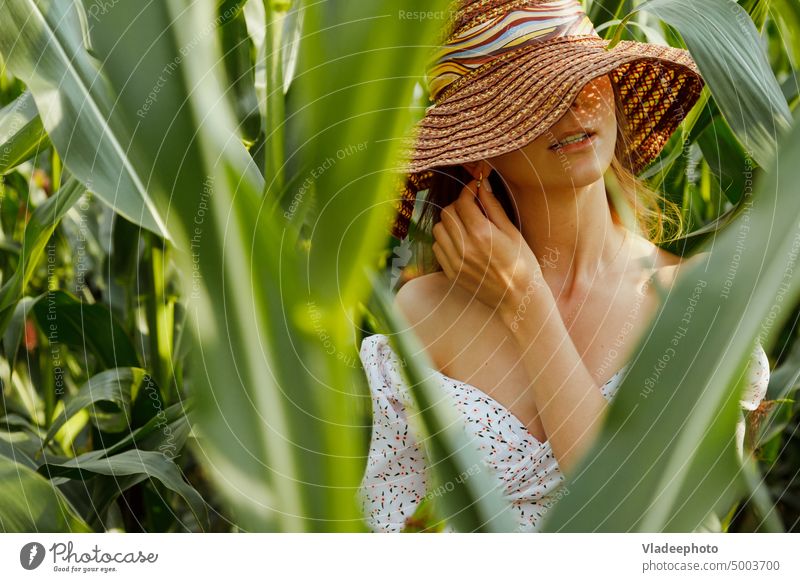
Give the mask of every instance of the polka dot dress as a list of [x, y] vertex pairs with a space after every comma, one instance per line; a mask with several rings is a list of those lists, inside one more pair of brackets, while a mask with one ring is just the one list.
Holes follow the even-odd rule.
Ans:
[[[376, 334], [363, 339], [360, 354], [372, 396], [373, 426], [365, 473], [358, 491], [358, 497], [367, 527], [374, 532], [400, 532], [429, 490], [431, 479], [427, 469], [424, 445], [419, 437], [422, 433], [412, 396], [401, 374], [401, 365], [386, 335]], [[478, 388], [446, 376], [434, 369], [433, 374], [447, 390], [458, 410], [463, 414], [465, 431], [479, 447], [483, 463], [500, 482], [503, 492], [515, 511], [519, 532], [537, 532], [549, 508], [561, 497], [563, 477], [549, 443], [537, 440], [509, 410]], [[758, 343], [747, 388], [740, 403], [743, 409], [755, 410], [764, 397], [769, 379], [769, 362], [763, 348]], [[613, 399], [626, 366], [616, 373], [601, 389], [607, 399]], [[737, 431], [737, 444], [741, 454], [744, 432], [744, 419], [741, 415]], [[445, 531], [454, 531], [448, 524]]]

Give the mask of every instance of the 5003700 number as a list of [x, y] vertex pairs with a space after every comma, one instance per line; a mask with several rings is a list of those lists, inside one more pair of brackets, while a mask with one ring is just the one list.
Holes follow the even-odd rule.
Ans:
[[745, 571], [760, 570], [769, 570], [778, 571], [780, 568], [780, 562], [776, 560], [739, 560], [730, 562], [730, 570], [734, 571], [739, 570]]

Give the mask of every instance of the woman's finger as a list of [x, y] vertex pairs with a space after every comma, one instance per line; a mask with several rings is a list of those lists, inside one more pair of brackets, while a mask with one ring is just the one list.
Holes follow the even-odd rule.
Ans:
[[442, 268], [449, 280], [451, 281], [455, 280], [455, 273], [451, 266], [448, 258], [441, 248], [440, 244], [437, 242], [433, 242], [432, 248], [434, 255], [437, 261]]
[[460, 256], [464, 256], [465, 251], [467, 231], [452, 204], [445, 207], [440, 214], [440, 222], [452, 241], [453, 246], [457, 251]]
[[449, 264], [455, 270], [460, 270], [463, 259], [463, 254], [457, 249], [445, 227], [440, 222], [433, 226], [432, 233], [435, 240], [438, 244], [441, 252], [446, 256]]
[[496, 225], [499, 229], [507, 234], [511, 234], [517, 230], [499, 201], [494, 195], [489, 180], [485, 179], [478, 190], [478, 199], [486, 211], [486, 215], [490, 221]]
[[[453, 204], [460, 219], [468, 233], [472, 235], [488, 230], [488, 223], [490, 220], [482, 211], [479, 205], [478, 199], [469, 193], [469, 189], [465, 188], [460, 196]], [[477, 190], [477, 179], [473, 185]]]

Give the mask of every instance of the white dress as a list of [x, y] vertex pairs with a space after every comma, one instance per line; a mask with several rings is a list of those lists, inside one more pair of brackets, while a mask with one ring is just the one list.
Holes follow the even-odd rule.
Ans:
[[[372, 397], [373, 424], [366, 468], [357, 495], [367, 527], [374, 532], [400, 532], [428, 491], [431, 477], [427, 474], [424, 445], [420, 441], [417, 417], [408, 413], [416, 410], [412, 395], [400, 372], [401, 366], [385, 335], [375, 334], [364, 339], [361, 345], [360, 357], [366, 373]], [[478, 444], [483, 462], [503, 485], [502, 490], [514, 509], [521, 532], [538, 532], [543, 515], [558, 496], [563, 477], [549, 443], [538, 441], [512, 413], [490, 396], [472, 385], [450, 378], [435, 370], [430, 370], [452, 397], [457, 408], [464, 415], [466, 433]], [[749, 382], [740, 404], [744, 409], [755, 410], [765, 395], [769, 378], [769, 362], [762, 346], [757, 344], [752, 365], [749, 369]], [[615, 394], [627, 364], [615, 374], [600, 390], [609, 401]], [[741, 454], [745, 419], [741, 416], [737, 430], [737, 444]], [[445, 531], [454, 531], [448, 524]]]

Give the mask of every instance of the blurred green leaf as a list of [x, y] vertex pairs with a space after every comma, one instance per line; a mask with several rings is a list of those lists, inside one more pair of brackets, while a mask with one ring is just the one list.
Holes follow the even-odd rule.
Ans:
[[776, 507], [770, 496], [768, 489], [764, 482], [763, 477], [760, 472], [755, 459], [751, 457], [746, 459], [743, 465], [743, 477], [747, 482], [748, 488], [752, 493], [749, 500], [757, 508], [760, 519], [760, 527], [758, 532], [782, 533], [786, 531]]
[[[593, 0], [588, 14], [595, 28], [600, 27], [604, 24], [619, 18], [623, 14], [627, 0]], [[609, 29], [608, 34], [613, 34], [613, 29]]]
[[33, 457], [35, 453], [34, 449], [38, 448], [40, 443], [33, 441], [30, 436], [21, 431], [9, 432], [0, 429], [0, 455], [17, 463], [24, 465], [32, 470], [36, 470], [37, 464]]
[[[424, 3], [413, 0], [397, 0], [383, 3], [353, 3], [323, 2], [311, 5], [304, 12], [303, 44], [298, 58], [297, 73], [286, 108], [286, 131], [291, 160], [311, 161], [317, 212], [310, 217], [313, 227], [307, 271], [309, 295], [325, 310], [353, 309], [357, 301], [369, 294], [370, 284], [362, 265], [374, 264], [382, 248], [389, 241], [388, 226], [398, 194], [400, 136], [408, 136], [414, 123], [423, 112], [412, 109], [414, 82], [423, 82], [424, 66], [446, 21], [439, 19], [419, 20], [402, 16], [417, 11], [446, 10], [447, 2]], [[346, 341], [345, 337], [336, 337], [337, 344]], [[333, 334], [338, 326], [328, 325]]]
[[787, 104], [768, 62], [756, 28], [746, 11], [730, 0], [705, 0], [701, 3], [691, 0], [648, 0], [640, 5], [640, 9], [654, 14], [679, 31], [728, 123], [751, 156], [762, 166], [767, 165], [775, 154], [777, 138], [790, 126], [791, 117]]
[[16, 306], [12, 315], [7, 324], [2, 340], [3, 353], [8, 363], [8, 373], [4, 376], [3, 381], [6, 385], [11, 385], [11, 376], [13, 373], [19, 348], [26, 333], [27, 320], [31, 309], [35, 304], [44, 294], [34, 297], [23, 297]]
[[[369, 286], [344, 283], [346, 308], [309, 296], [295, 234], [283, 215], [263, 211], [273, 200], [263, 200], [264, 180], [251, 178], [248, 162], [229, 147], [236, 122], [222, 95], [220, 62], [214, 44], [194, 42], [198, 31], [206, 31], [217, 6], [211, 2], [174, 1], [140, 8], [118, 3], [96, 25], [94, 41], [125, 112], [129, 111], [180, 50], [191, 45], [148, 114], [149, 122], [168, 129], [161, 135], [136, 134], [136, 151], [151, 161], [160, 194], [173, 205], [180, 251], [175, 255], [187, 282], [192, 282], [188, 310], [196, 341], [191, 369], [197, 402], [198, 454], [233, 507], [240, 527], [262, 531], [363, 530], [353, 495], [364, 467], [359, 457], [363, 445], [352, 402], [360, 369], [353, 365], [352, 324], [348, 312]], [[409, 102], [413, 87], [408, 74], [421, 69], [423, 48], [409, 52], [407, 38], [434, 30], [436, 22], [397, 21], [398, 9], [432, 9], [417, 0], [384, 5], [323, 3], [305, 7], [296, 77], [286, 98], [295, 100], [285, 116], [304, 129], [292, 137], [307, 140], [305, 130], [329, 125], [328, 137], [350, 141], [349, 120], [365, 106], [376, 114], [357, 123], [359, 138], [370, 142], [369, 152], [355, 144], [352, 159], [315, 178], [324, 203], [356, 176], [370, 176], [365, 196], [347, 197], [348, 214], [362, 215], [354, 205], [374, 213], [373, 197], [391, 198], [388, 190], [374, 190], [382, 164], [388, 163], [393, 144], [380, 141], [408, 123], [409, 115], [396, 120], [398, 110]], [[333, 227], [341, 232], [344, 201], [337, 199], [337, 212], [326, 216], [325, 237], [312, 243], [327, 253], [323, 278], [330, 274], [338, 257], [344, 257], [343, 281], [364, 277], [361, 267], [374, 253], [364, 241], [386, 238], [380, 219], [372, 218], [369, 233], [354, 229], [355, 242], [365, 245], [356, 256], [338, 250]], [[272, 195], [279, 175], [271, 173], [291, 161], [314, 170], [326, 159], [320, 144], [296, 152], [276, 136], [267, 155], [268, 195]], [[275, 101], [267, 127], [282, 126], [283, 76], [277, 73], [284, 58], [268, 52], [276, 60], [266, 74], [267, 92]], [[322, 17], [332, 22], [346, 22], [349, 30], [323, 34], [324, 51], [316, 42]], [[207, 192], [201, 224], [197, 225], [199, 194]], [[311, 80], [305, 73], [314, 62], [322, 65]], [[347, 63], [338, 63], [331, 49], [348, 56]], [[336, 86], [348, 93], [324, 100]], [[349, 38], [348, 45], [327, 42]], [[123, 37], [126, 50], [115, 50]], [[335, 279], [323, 279], [331, 290]], [[265, 15], [268, 24], [278, 15]]]
[[166, 456], [158, 452], [130, 450], [107, 458], [78, 457], [62, 463], [47, 463], [38, 470], [52, 477], [69, 477], [73, 479], [88, 479], [92, 473], [111, 476], [115, 478], [142, 474], [159, 481], [165, 486], [182, 497], [190, 507], [196, 519], [202, 524], [208, 525], [208, 517], [206, 503], [196, 490], [185, 481], [178, 466]]
[[[102, 16], [95, 30], [95, 41], [124, 110], [129, 116], [133, 105], [147, 96], [143, 89], [158, 80], [166, 63], [176, 63], [157, 103], [148, 111], [148, 121], [166, 129], [162, 134], [138, 133], [133, 147], [151, 166], [158, 197], [172, 205], [176, 237], [175, 261], [184, 277], [188, 320], [184, 328], [194, 334], [189, 364], [193, 393], [198, 395], [199, 438], [203, 441], [198, 453], [236, 511], [237, 524], [250, 529], [300, 531], [305, 502], [314, 510], [347, 511], [347, 507], [319, 504], [319, 499], [338, 492], [308, 486], [309, 501], [296, 491], [297, 482], [317, 483], [320, 468], [317, 426], [307, 424], [300, 438], [308, 440], [308, 476], [299, 475], [295, 439], [267, 438], [274, 430], [287, 431], [286, 408], [301, 416], [294, 391], [291, 401], [274, 386], [276, 370], [268, 365], [263, 353], [274, 354], [262, 321], [265, 297], [276, 290], [271, 274], [280, 246], [253, 230], [260, 219], [265, 230], [273, 220], [258, 213], [264, 182], [251, 158], [235, 136], [236, 119], [222, 93], [224, 73], [214, 44], [197, 41], [212, 32], [216, 3], [205, 0], [193, 3], [176, 1], [146, 5], [118, 4]], [[308, 377], [294, 368], [294, 390], [303, 393]], [[271, 320], [277, 327], [281, 320], [274, 316]]]
[[125, 331], [108, 308], [100, 304], [88, 304], [63, 291], [49, 291], [33, 308], [38, 325], [43, 332], [54, 341], [72, 347], [87, 366], [86, 356], [90, 354], [96, 358], [101, 370], [128, 367], [142, 367], [139, 358], [130, 339]]
[[0, 174], [6, 174], [38, 152], [49, 147], [49, 140], [43, 126], [30, 91], [25, 91], [21, 96], [0, 110], [0, 148], [4, 154], [0, 158]]
[[740, 0], [739, 3], [742, 7], [750, 16], [753, 22], [759, 31], [763, 30], [763, 29], [771, 0]]
[[[114, 111], [114, 100], [84, 45], [84, 31], [80, 24], [87, 19], [80, 2], [53, 0], [5, 0], [0, 6], [0, 16], [4, 23], [0, 30], [0, 49], [14, 75], [23, 80], [32, 94], [47, 132], [67, 168], [106, 203], [130, 220], [168, 238], [167, 229], [152, 201], [148, 188], [148, 176], [139, 173], [129, 155], [130, 135], [117, 120]], [[139, 107], [147, 107], [144, 101]]]
[[709, 165], [718, 179], [721, 187], [727, 198], [735, 205], [745, 194], [746, 188], [752, 193], [754, 169], [751, 164], [749, 172], [746, 171], [748, 162], [744, 151], [734, 136], [725, 120], [718, 117], [700, 135], [698, 142], [703, 152], [704, 159]]
[[7, 533], [18, 532], [53, 532], [76, 533], [91, 531], [87, 524], [78, 518], [55, 486], [26, 466], [16, 463], [4, 456], [0, 455], [0, 530]]
[[779, 25], [784, 38], [786, 48], [790, 53], [793, 65], [796, 68], [800, 67], [800, 42], [796, 39], [797, 32], [800, 28], [800, 3], [795, 0], [772, 0], [768, 6], [769, 12], [771, 16]]
[[239, 121], [239, 133], [246, 142], [255, 142], [261, 129], [261, 119], [255, 85], [255, 47], [249, 35], [242, 7], [248, 0], [218, 0], [218, 10], [220, 21], [219, 32], [223, 57], [230, 86], [229, 97], [233, 103], [233, 107]]
[[46, 246], [59, 222], [70, 208], [78, 201], [86, 190], [77, 180], [71, 179], [45, 202], [35, 209], [25, 228], [23, 247], [18, 266], [10, 278], [6, 280], [0, 290], [0, 333], [4, 333], [13, 314], [17, 304], [21, 299], [34, 270], [38, 267]]
[[[92, 377], [80, 388], [78, 392], [67, 400], [63, 410], [56, 416], [45, 437], [43, 447], [49, 442], [72, 416], [87, 407], [96, 426], [106, 432], [119, 432], [127, 429], [131, 424], [131, 403], [146, 377], [146, 372], [138, 368], [117, 368], [102, 372]], [[116, 411], [97, 408], [98, 403], [109, 403], [115, 406]]]

